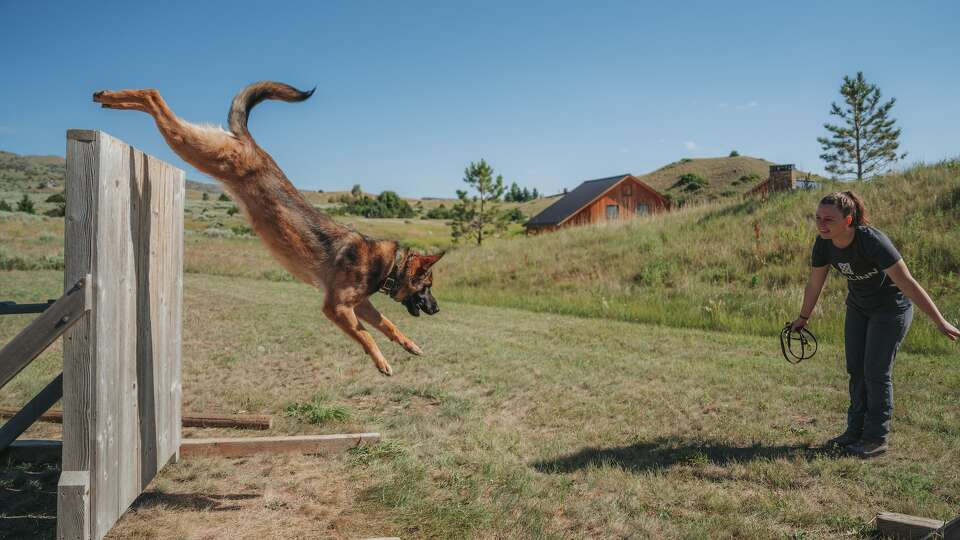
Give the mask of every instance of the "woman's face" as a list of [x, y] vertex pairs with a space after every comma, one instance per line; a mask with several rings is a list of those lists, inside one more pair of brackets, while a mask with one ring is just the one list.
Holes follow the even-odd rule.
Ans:
[[821, 237], [825, 239], [831, 239], [843, 234], [848, 230], [852, 221], [852, 216], [843, 216], [842, 212], [834, 205], [828, 204], [823, 205], [819, 205], [816, 214], [816, 223], [817, 229]]

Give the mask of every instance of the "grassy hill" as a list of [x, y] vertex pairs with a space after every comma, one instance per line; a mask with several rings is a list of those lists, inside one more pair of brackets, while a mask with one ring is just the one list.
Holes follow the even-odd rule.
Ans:
[[[676, 201], [685, 203], [711, 201], [723, 198], [741, 196], [769, 176], [769, 167], [775, 164], [763, 159], [746, 156], [686, 159], [671, 163], [652, 172], [638, 177], [638, 178]], [[704, 187], [694, 192], [685, 191], [685, 186], [678, 183], [681, 177], [687, 174], [695, 174], [708, 181]], [[798, 177], [806, 177], [819, 178], [809, 173], [797, 171]]]
[[[741, 200], [694, 205], [672, 213], [636, 219], [626, 223], [566, 229], [552, 234], [489, 243], [481, 249], [458, 249], [435, 268], [438, 296], [465, 302], [686, 327], [772, 335], [797, 314], [808, 270], [810, 249], [816, 234], [812, 218], [817, 202], [829, 188], [773, 196], [769, 201]], [[960, 161], [914, 167], [905, 172], [851, 187], [862, 194], [877, 227], [885, 231], [899, 248], [911, 270], [953, 321], [960, 318]], [[841, 334], [845, 283], [832, 276], [811, 325], [818, 335], [837, 340]], [[944, 352], [957, 350], [919, 314], [905, 346], [913, 350]]]

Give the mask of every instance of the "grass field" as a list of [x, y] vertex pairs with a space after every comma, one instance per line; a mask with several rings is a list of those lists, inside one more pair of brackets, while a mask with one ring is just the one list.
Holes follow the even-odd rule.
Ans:
[[[946, 519], [960, 507], [960, 411], [960, 364], [955, 357], [901, 353], [895, 375], [897, 398], [891, 454], [870, 462], [823, 454], [812, 446], [843, 429], [846, 389], [839, 343], [828, 340], [815, 358], [796, 367], [783, 362], [774, 339], [444, 302], [440, 315], [413, 319], [379, 297], [376, 301], [427, 353], [415, 358], [379, 338], [397, 373], [392, 379], [379, 376], [363, 353], [320, 315], [320, 296], [295, 283], [188, 273], [184, 293], [184, 407], [185, 411], [267, 413], [277, 417], [274, 434], [381, 431], [384, 442], [340, 457], [282, 456], [227, 460], [193, 459], [168, 467], [114, 529], [109, 538], [359, 538], [381, 536], [412, 538], [582, 538], [586, 537], [793, 538], [870, 537], [873, 513], [886, 510]], [[7, 508], [0, 523], [8, 531], [50, 531], [50, 519], [15, 517], [27, 514], [26, 501], [46, 503], [39, 516], [53, 513], [56, 470], [21, 466], [0, 476], [0, 502]], [[21, 302], [56, 296], [62, 285], [59, 271], [11, 271], [2, 274], [4, 296]], [[19, 405], [56, 373], [61, 360], [56, 347], [21, 375], [0, 397], [0, 405]], [[8, 340], [29, 318], [0, 318], [0, 341]], [[311, 424], [309, 415], [287, 416], [285, 410], [339, 410], [342, 414], [316, 414], [327, 423]], [[59, 426], [42, 423], [32, 429], [32, 436], [55, 436]], [[186, 436], [234, 434], [227, 430], [186, 430]]]
[[[847, 399], [841, 336], [843, 283], [832, 277], [811, 325], [821, 340], [821, 353], [796, 367], [780, 359], [776, 331], [798, 310], [813, 233], [809, 218], [822, 192], [799, 192], [765, 201], [713, 203], [634, 221], [453, 248], [436, 269], [435, 292], [443, 308], [438, 316], [414, 319], [379, 296], [374, 300], [427, 354], [416, 358], [377, 336], [396, 374], [383, 379], [360, 349], [321, 315], [319, 293], [289, 279], [227, 203], [190, 198], [185, 216], [184, 411], [273, 414], [275, 434], [381, 431], [384, 442], [338, 457], [273, 456], [231, 460], [189, 459], [166, 469], [112, 532], [110, 538], [476, 538], [870, 538], [872, 516], [881, 509], [948, 520], [960, 506], [960, 354], [919, 313], [895, 369], [896, 404], [891, 454], [869, 462], [819, 452], [815, 446], [843, 429]], [[856, 188], [863, 193], [879, 227], [894, 239], [914, 273], [951, 320], [960, 317], [960, 169], [955, 161], [912, 169]], [[62, 291], [63, 219], [0, 212], [0, 300], [34, 302], [58, 297]], [[0, 469], [0, 537], [51, 537], [57, 469], [19, 465]], [[339, 218], [363, 232], [431, 250], [449, 248], [446, 225], [439, 221]], [[61, 369], [59, 343], [2, 390], [0, 406], [20, 406]], [[30, 320], [30, 316], [0, 317], [0, 343], [6, 342]], [[58, 437], [60, 426], [38, 423], [27, 436]], [[187, 429], [184, 436], [236, 435], [233, 431]]]

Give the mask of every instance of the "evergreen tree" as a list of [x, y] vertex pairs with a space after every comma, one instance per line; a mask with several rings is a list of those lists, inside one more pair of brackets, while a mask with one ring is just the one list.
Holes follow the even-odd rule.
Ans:
[[824, 124], [831, 137], [817, 137], [824, 153], [819, 156], [827, 163], [825, 170], [839, 177], [853, 175], [859, 181], [885, 171], [889, 165], [905, 157], [906, 153], [898, 154], [900, 129], [894, 127], [895, 121], [888, 114], [897, 100], [893, 98], [881, 104], [881, 92], [877, 86], [866, 82], [862, 72], [858, 72], [856, 78], [844, 77], [840, 92], [844, 99], [845, 108], [833, 102], [830, 114], [842, 119], [842, 125]]
[[478, 193], [470, 196], [466, 190], [457, 190], [458, 201], [452, 209], [451, 233], [455, 242], [465, 239], [476, 239], [477, 244], [481, 245], [484, 237], [504, 230], [507, 225], [497, 204], [505, 190], [502, 175], [493, 176], [494, 170], [482, 158], [479, 163], [471, 163], [465, 170], [464, 182]]

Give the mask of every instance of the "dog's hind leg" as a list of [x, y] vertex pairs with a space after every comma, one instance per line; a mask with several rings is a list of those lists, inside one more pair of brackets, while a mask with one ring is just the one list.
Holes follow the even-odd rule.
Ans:
[[358, 320], [353, 308], [343, 304], [337, 303], [328, 297], [324, 304], [323, 311], [325, 315], [348, 335], [360, 344], [371, 358], [379, 371], [385, 375], [392, 375], [392, 370], [371, 335]]
[[391, 340], [399, 344], [410, 353], [416, 355], [422, 355], [422, 350], [413, 341], [408, 338], [388, 319], [380, 313], [370, 301], [369, 299], [365, 299], [354, 309], [358, 317], [376, 328]]
[[93, 96], [94, 101], [102, 104], [103, 108], [135, 110], [152, 115], [161, 134], [174, 152], [186, 161], [205, 173], [221, 179], [236, 178], [256, 167], [260, 162], [255, 153], [250, 151], [231, 134], [216, 128], [192, 124], [177, 117], [165, 102], [158, 91], [154, 89], [103, 91], [96, 92]]

